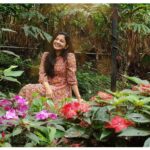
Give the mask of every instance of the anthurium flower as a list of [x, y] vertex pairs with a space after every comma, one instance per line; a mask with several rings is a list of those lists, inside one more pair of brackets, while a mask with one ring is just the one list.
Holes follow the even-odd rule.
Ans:
[[114, 116], [116, 117], [112, 118], [110, 122], [106, 123], [105, 128], [111, 128], [115, 130], [115, 132], [119, 132], [125, 129], [130, 126], [133, 126], [135, 124], [133, 122], [119, 116]]
[[7, 111], [5, 117], [7, 119], [18, 119], [18, 115], [17, 117], [16, 112], [14, 109], [11, 109]]

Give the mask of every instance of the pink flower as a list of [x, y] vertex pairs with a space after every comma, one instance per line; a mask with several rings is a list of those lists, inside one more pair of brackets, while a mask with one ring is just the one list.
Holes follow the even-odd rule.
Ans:
[[13, 107], [9, 106], [4, 106], [4, 110], [7, 111], [11, 109]]
[[101, 99], [105, 100], [109, 100], [113, 99], [113, 96], [110, 94], [103, 92], [99, 91], [97, 94]]
[[11, 101], [6, 99], [2, 99], [4, 100], [0, 100], [0, 107], [7, 106], [8, 106], [12, 105]]
[[18, 115], [17, 117], [16, 112], [14, 109], [10, 109], [10, 110], [6, 112], [5, 118], [8, 119], [18, 119]]
[[106, 123], [105, 128], [112, 128], [116, 131], [114, 132], [119, 132], [123, 130], [124, 128], [125, 130], [128, 126], [132, 126], [135, 124], [133, 122], [123, 118], [119, 116], [114, 116], [116, 117], [112, 118], [110, 122]]
[[36, 119], [39, 120], [44, 120], [48, 118], [49, 117], [49, 113], [45, 110], [43, 110], [39, 112], [36, 114]]
[[79, 107], [79, 110], [82, 112], [88, 112], [90, 109], [89, 105], [86, 103], [81, 103]]
[[24, 105], [26, 102], [26, 100], [22, 97], [17, 95], [13, 98], [15, 98], [18, 104]]
[[26, 105], [22, 105], [18, 106], [18, 111], [22, 112], [26, 112], [28, 110], [28, 106]]
[[57, 114], [52, 113], [48, 113], [48, 117], [53, 120], [57, 119]]

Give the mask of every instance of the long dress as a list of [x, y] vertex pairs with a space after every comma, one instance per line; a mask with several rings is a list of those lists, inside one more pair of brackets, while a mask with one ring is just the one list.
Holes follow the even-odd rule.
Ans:
[[52, 78], [47, 76], [44, 69], [44, 65], [45, 59], [48, 54], [48, 52], [44, 52], [44, 53], [42, 56], [40, 65], [39, 70], [39, 83], [37, 84], [28, 84], [26, 85], [20, 90], [19, 95], [25, 98], [29, 101], [32, 101], [33, 99], [33, 93], [39, 93], [40, 96], [44, 96], [47, 97], [45, 88], [43, 84], [41, 83], [46, 82], [48, 82], [51, 86], [53, 94], [53, 97], [49, 97], [49, 98], [54, 100], [54, 103], [57, 103], [63, 99], [66, 98], [72, 97], [72, 91], [71, 86], [73, 85], [77, 85], [76, 72], [76, 62], [75, 55], [72, 53], [68, 53], [66, 62], [63, 58], [64, 57], [59, 56], [56, 58], [56, 62], [54, 66], [54, 68], [55, 76]]

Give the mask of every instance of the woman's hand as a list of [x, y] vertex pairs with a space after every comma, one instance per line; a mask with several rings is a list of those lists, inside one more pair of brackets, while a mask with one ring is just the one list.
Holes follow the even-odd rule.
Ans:
[[53, 92], [51, 88], [47, 88], [46, 91], [46, 97], [51, 98], [53, 98]]
[[83, 102], [84, 100], [80, 97], [78, 98], [77, 98], [79, 102]]
[[46, 97], [50, 98], [54, 98], [53, 97], [52, 85], [51, 87], [48, 82], [45, 82], [43, 83], [46, 91]]

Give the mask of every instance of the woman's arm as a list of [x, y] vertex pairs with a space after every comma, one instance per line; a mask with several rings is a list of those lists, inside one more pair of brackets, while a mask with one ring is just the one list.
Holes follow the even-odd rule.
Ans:
[[76, 75], [76, 62], [75, 55], [72, 53], [68, 53], [67, 62], [67, 78], [68, 84], [72, 87], [72, 91], [73, 91], [75, 95], [78, 100], [82, 100], [78, 87], [78, 85]]
[[84, 100], [82, 99], [80, 94], [79, 91], [78, 86], [77, 85], [73, 85], [72, 88], [73, 91], [76, 97], [79, 101], [80, 101]]
[[39, 83], [40, 81], [41, 85], [42, 83], [45, 88], [46, 92], [46, 96], [51, 97], [52, 97], [52, 91], [51, 87], [48, 82], [48, 78], [45, 72], [44, 65], [45, 60], [47, 55], [48, 55], [48, 52], [44, 52], [43, 56], [42, 56], [40, 65], [39, 70]]

